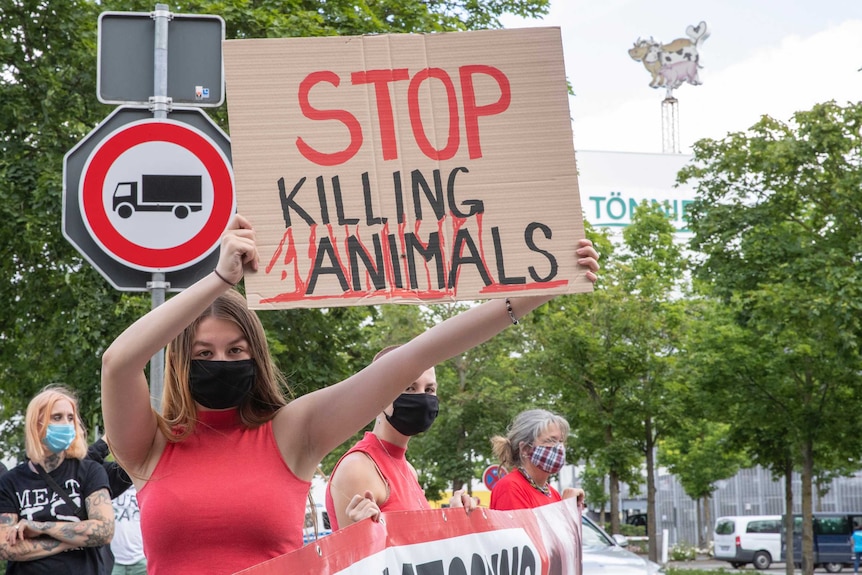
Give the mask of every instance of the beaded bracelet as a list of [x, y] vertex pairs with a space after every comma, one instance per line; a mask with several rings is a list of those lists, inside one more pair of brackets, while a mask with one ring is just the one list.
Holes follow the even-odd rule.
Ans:
[[230, 286], [235, 288], [236, 284], [231, 282], [220, 273], [217, 269], [218, 268], [213, 268], [213, 273], [220, 279], [229, 285]]
[[511, 320], [513, 325], [518, 325], [519, 321], [515, 315], [509, 298], [506, 298], [505, 303], [508, 314]]

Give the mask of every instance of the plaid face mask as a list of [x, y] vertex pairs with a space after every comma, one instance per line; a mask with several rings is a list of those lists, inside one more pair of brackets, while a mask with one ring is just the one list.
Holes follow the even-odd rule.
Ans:
[[565, 446], [561, 443], [551, 446], [534, 446], [530, 459], [533, 465], [546, 472], [552, 474], [556, 473], [562, 468], [565, 463]]

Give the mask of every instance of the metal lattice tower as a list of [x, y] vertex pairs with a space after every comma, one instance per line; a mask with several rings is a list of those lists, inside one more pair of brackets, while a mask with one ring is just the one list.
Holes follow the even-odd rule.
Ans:
[[676, 154], [680, 153], [679, 119], [678, 100], [670, 94], [661, 102], [662, 120], [662, 152], [665, 154]]

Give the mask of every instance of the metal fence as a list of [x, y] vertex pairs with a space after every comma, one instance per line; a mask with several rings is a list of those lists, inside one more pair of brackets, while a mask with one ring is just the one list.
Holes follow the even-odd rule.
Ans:
[[[710, 503], [710, 514], [711, 524], [703, 527], [711, 532], [717, 517], [732, 515], [758, 515], [781, 514], [785, 513], [784, 496], [784, 478], [774, 480], [768, 471], [760, 467], [743, 470], [730, 479], [719, 481]], [[692, 545], [697, 544], [697, 503], [688, 496], [672, 474], [659, 473], [657, 480], [656, 505], [658, 531], [667, 529], [671, 546], [681, 543]], [[814, 493], [814, 511], [842, 511], [862, 509], [862, 470], [852, 476], [833, 479], [825, 494]], [[621, 487], [622, 510], [629, 512], [646, 512], [646, 496], [631, 493], [627, 485]], [[794, 473], [792, 479], [793, 501], [793, 513], [801, 513], [801, 477]]]

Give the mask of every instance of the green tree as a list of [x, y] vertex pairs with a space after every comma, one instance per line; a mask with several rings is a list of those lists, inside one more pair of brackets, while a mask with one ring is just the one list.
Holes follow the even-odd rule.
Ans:
[[[853, 422], [859, 407], [859, 387], [862, 364], [859, 349], [862, 278], [862, 227], [858, 226], [862, 215], [862, 105], [828, 102], [797, 114], [787, 123], [765, 117], [745, 132], [730, 134], [722, 140], [703, 140], [695, 144], [693, 162], [681, 172], [678, 180], [695, 184], [698, 197], [689, 211], [692, 247], [705, 255], [694, 272], [706, 290], [729, 306], [746, 342], [762, 364], [727, 379], [723, 385], [735, 387], [760, 414], [772, 413], [787, 423], [786, 441], [794, 448], [792, 461], [800, 467], [802, 478], [803, 538], [803, 571], [812, 574], [812, 487], [815, 475], [827, 471], [820, 464], [836, 462], [835, 450], [847, 458], [857, 458], [860, 449], [853, 440]], [[818, 447], [832, 443], [834, 450], [823, 462]]]
[[[0, 215], [4, 222], [0, 234], [5, 256], [0, 263], [0, 330], [0, 413], [7, 424], [0, 440], [0, 449], [6, 454], [21, 455], [20, 417], [27, 402], [45, 384], [61, 381], [78, 392], [84, 418], [91, 430], [100, 424], [99, 377], [101, 351], [113, 338], [151, 306], [149, 295], [116, 292], [62, 237], [62, 156], [113, 110], [96, 98], [97, 23], [100, 11], [153, 11], [154, 2], [107, 0], [68, 0], [61, 2], [10, 0], [0, 10]], [[205, 0], [167, 3], [171, 11], [190, 14], [216, 14], [225, 18], [227, 38], [250, 38], [371, 33], [455, 31], [499, 26], [499, 16], [509, 13], [535, 17], [547, 12], [549, 0], [495, 0], [426, 2], [422, 0], [337, 1], [302, 0]], [[294, 312], [263, 312], [281, 368], [292, 377], [300, 393], [340, 380], [368, 359], [369, 352], [359, 335], [375, 316], [373, 312], [329, 312], [323, 309]], [[210, 113], [226, 129], [228, 105]]]
[[[685, 322], [678, 356], [667, 399], [673, 414], [674, 424], [659, 446], [659, 461], [675, 474], [687, 494], [697, 502], [697, 543], [700, 548], [708, 547], [712, 535], [710, 509], [710, 499], [718, 481], [731, 477], [742, 467], [751, 465], [745, 445], [735, 441], [735, 431], [739, 426], [731, 426], [738, 401], [729, 406], [726, 397], [719, 398], [721, 376], [716, 378], [712, 363], [702, 361], [715, 352], [722, 361], [727, 359], [720, 349], [731, 342], [722, 339], [726, 325], [722, 323], [724, 307], [713, 299], [692, 297], [685, 300]], [[728, 365], [728, 370], [736, 368], [741, 358]], [[715, 388], [703, 384], [705, 380], [714, 381]], [[709, 338], [710, 344], [703, 344]]]
[[[681, 247], [674, 241], [674, 229], [663, 207], [645, 203], [636, 209], [630, 226], [623, 231], [622, 244], [614, 249], [610, 261], [603, 261], [604, 268], [595, 292], [588, 298], [561, 298], [550, 305], [545, 325], [537, 337], [538, 344], [534, 356], [543, 374], [554, 382], [571, 421], [575, 422], [577, 442], [584, 459], [595, 460], [597, 467], [609, 470], [611, 532], [619, 533], [619, 481], [636, 483], [645, 462], [649, 514], [647, 534], [655, 543], [655, 469], [654, 452], [668, 419], [665, 391], [679, 345], [679, 333], [684, 317], [679, 299], [682, 293], [685, 265]], [[652, 544], [649, 551], [655, 559], [656, 545]]]
[[[431, 500], [438, 498], [441, 491], [472, 487], [472, 481], [479, 479], [484, 469], [491, 461], [489, 438], [494, 435], [503, 434], [509, 422], [523, 406], [535, 400], [535, 388], [523, 378], [520, 358], [524, 342], [531, 330], [532, 323], [528, 315], [522, 323], [509, 329], [486, 343], [437, 366], [438, 392], [440, 399], [440, 413], [433, 427], [426, 433], [411, 440], [411, 459], [422, 477], [426, 493]], [[433, 305], [432, 321], [438, 322], [455, 315], [468, 304]]]
[[617, 283], [632, 309], [631, 331], [626, 335], [637, 370], [630, 382], [631, 411], [643, 422], [640, 428], [639, 444], [646, 463], [647, 503], [648, 509], [647, 534], [650, 539], [649, 554], [651, 560], [657, 560], [657, 534], [655, 498], [655, 453], [659, 440], [674, 424], [672, 404], [669, 400], [669, 389], [678, 357], [682, 333], [686, 322], [684, 295], [687, 261], [675, 237], [675, 230], [665, 209], [661, 205], [644, 203], [635, 210], [631, 225], [623, 230], [625, 250], [619, 257], [620, 265]]
[[667, 438], [659, 444], [659, 461], [669, 469], [677, 478], [685, 491], [697, 504], [698, 547], [707, 548], [710, 540], [712, 521], [709, 502], [713, 492], [717, 489], [717, 481], [731, 477], [748, 464], [748, 460], [744, 453], [731, 448], [728, 436], [728, 424], [694, 417], [685, 417]]
[[98, 12], [95, 4], [78, 2], [44, 3], [29, 2], [6, 2], [0, 13], [0, 183], [0, 215], [4, 222], [0, 235], [4, 251], [0, 289], [0, 396], [3, 420], [8, 423], [0, 447], [4, 453], [21, 457], [23, 448], [19, 416], [32, 396], [47, 383], [62, 383], [78, 391], [85, 420], [91, 428], [100, 422], [99, 391], [99, 356], [107, 341], [147, 308], [138, 298], [117, 293], [74, 250], [61, 233], [62, 156], [109, 110], [95, 99], [95, 39]]
[[[628, 346], [621, 335], [627, 328], [628, 314], [621, 313], [614, 275], [616, 270], [615, 247], [606, 234], [595, 233], [587, 226], [588, 235], [602, 256], [602, 272], [595, 290], [589, 297], [575, 295], [559, 297], [534, 314], [541, 327], [537, 330], [535, 344], [528, 352], [527, 357], [537, 375], [536, 380], [545, 382], [545, 395], [553, 399], [550, 408], [564, 415], [572, 426], [573, 440], [568, 442], [568, 460], [590, 462], [590, 473], [583, 478], [590, 504], [604, 506], [606, 501], [610, 504], [611, 532], [619, 533], [619, 491], [621, 482], [637, 485], [640, 481], [641, 455], [632, 434], [639, 424], [637, 416], [627, 409], [624, 384], [631, 379], [631, 363], [625, 358]], [[604, 480], [596, 478], [601, 471], [607, 475], [609, 493], [604, 493]]]

